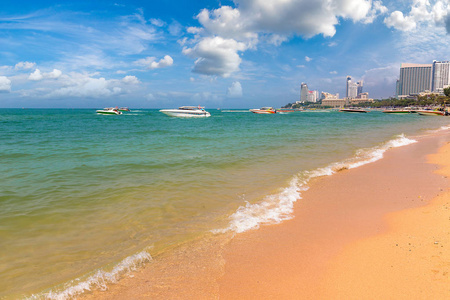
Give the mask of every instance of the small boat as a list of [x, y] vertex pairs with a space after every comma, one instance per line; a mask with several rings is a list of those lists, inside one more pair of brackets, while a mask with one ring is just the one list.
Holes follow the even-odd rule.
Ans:
[[105, 108], [102, 110], [97, 110], [96, 112], [97, 114], [112, 115], [119, 115], [123, 113], [117, 109], [119, 108], [115, 107], [117, 108]]
[[127, 107], [121, 107], [117, 110], [124, 112], [122, 111], [128, 112], [131, 110]]
[[276, 112], [276, 110], [274, 108], [270, 107], [263, 107], [259, 109], [251, 109], [249, 110], [253, 113], [260, 114], [275, 114]]
[[367, 111], [362, 109], [354, 108], [342, 108], [338, 110], [340, 111], [338, 112], [342, 112], [357, 113], [367, 113]]
[[304, 110], [302, 109], [286, 108], [279, 108], [275, 110], [277, 111], [275, 112], [280, 113], [296, 112], [300, 112]]
[[445, 112], [444, 111], [434, 110], [419, 110], [416, 112], [420, 115], [431, 116], [445, 116]]
[[186, 118], [197, 117], [195, 118], [202, 117], [210, 117], [210, 113], [206, 111], [205, 111], [204, 107], [198, 106], [182, 106], [177, 109], [163, 109], [159, 111], [171, 117], [179, 117]]

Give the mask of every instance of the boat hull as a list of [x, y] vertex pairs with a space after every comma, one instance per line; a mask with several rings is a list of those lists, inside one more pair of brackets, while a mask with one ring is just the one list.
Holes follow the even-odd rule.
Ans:
[[205, 111], [187, 111], [169, 110], [161, 110], [159, 111], [166, 115], [171, 117], [186, 118], [201, 118], [210, 117], [210, 113]]
[[355, 113], [366, 113], [368, 112], [364, 110], [352, 109], [341, 109], [338, 111], [342, 112]]
[[108, 115], [118, 115], [122, 114], [121, 112], [117, 111], [118, 112], [114, 111], [107, 111], [97, 110], [96, 112], [97, 114]]
[[445, 112], [441, 111], [418, 111], [416, 112], [420, 115], [429, 116], [445, 116]]

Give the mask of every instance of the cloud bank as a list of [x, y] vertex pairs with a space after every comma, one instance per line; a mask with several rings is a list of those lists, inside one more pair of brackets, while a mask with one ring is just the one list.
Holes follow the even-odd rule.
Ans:
[[240, 53], [250, 49], [256, 49], [257, 44], [262, 40], [270, 44], [278, 45], [294, 36], [301, 36], [305, 38], [310, 38], [316, 35], [322, 35], [326, 37], [333, 37], [336, 32], [336, 26], [341, 18], [348, 19], [356, 22], [371, 23], [377, 16], [386, 12], [387, 8], [382, 5], [381, 1], [361, 0], [293, 0], [289, 1], [283, 0], [233, 0], [236, 7], [224, 6], [214, 10], [203, 9], [196, 17], [202, 27], [190, 27], [187, 31], [195, 36], [191, 42], [194, 46], [184, 48], [182, 53], [195, 60], [193, 72], [208, 75], [227, 77], [238, 71], [241, 62]]
[[5, 76], [0, 76], [0, 92], [7, 93], [11, 92], [11, 80], [10, 80]]
[[155, 57], [148, 57], [144, 59], [140, 59], [136, 61], [135, 60], [135, 64], [145, 67], [151, 70], [161, 68], [168, 67], [173, 65], [173, 59], [168, 54], [161, 59], [157, 62]]
[[387, 27], [402, 31], [412, 31], [422, 24], [428, 24], [442, 27], [446, 27], [447, 33], [450, 33], [449, 19], [450, 15], [450, 6], [448, 1], [437, 0], [434, 4], [427, 0], [413, 0], [411, 8], [407, 15], [400, 11], [395, 11], [383, 20]]

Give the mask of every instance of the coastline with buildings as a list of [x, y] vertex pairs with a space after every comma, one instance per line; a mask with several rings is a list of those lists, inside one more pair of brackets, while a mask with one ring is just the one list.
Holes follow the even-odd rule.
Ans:
[[[353, 81], [351, 76], [346, 76], [345, 97], [340, 98], [339, 92], [335, 94], [323, 91], [319, 94], [318, 90], [309, 90], [308, 84], [304, 82], [301, 83], [300, 92], [300, 100], [293, 103], [289, 103], [285, 107], [295, 108], [307, 106], [315, 107], [320, 106], [324, 108], [340, 108], [354, 106], [371, 106], [380, 107], [379, 102], [388, 102], [383, 106], [445, 106], [448, 102], [445, 97], [449, 97], [449, 93], [444, 91], [450, 88], [450, 61], [434, 61], [430, 64], [401, 63], [399, 74], [399, 78], [396, 83], [395, 99], [374, 99], [369, 97], [369, 93], [363, 91], [364, 85], [364, 80]], [[399, 99], [411, 100], [402, 105], [403, 102], [394, 100]], [[420, 100], [426, 100], [423, 104]]]

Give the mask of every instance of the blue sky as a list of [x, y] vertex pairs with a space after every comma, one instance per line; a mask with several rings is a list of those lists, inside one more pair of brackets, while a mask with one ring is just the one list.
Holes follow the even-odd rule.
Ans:
[[450, 5], [448, 0], [288, 0], [236, 0], [232, 1], [202, 0], [183, 1], [177, 0], [143, 1], [16, 1], [2, 0], [0, 4], [0, 107], [31, 107], [92, 108], [117, 105], [135, 108], [164, 108], [185, 105], [202, 105], [208, 108], [246, 108], [266, 106], [278, 107], [299, 100], [301, 83], [306, 82], [310, 89], [345, 95], [345, 78], [348, 74], [356, 80], [364, 79], [364, 90], [373, 98], [393, 97], [401, 63], [430, 63], [434, 60], [450, 60]]

